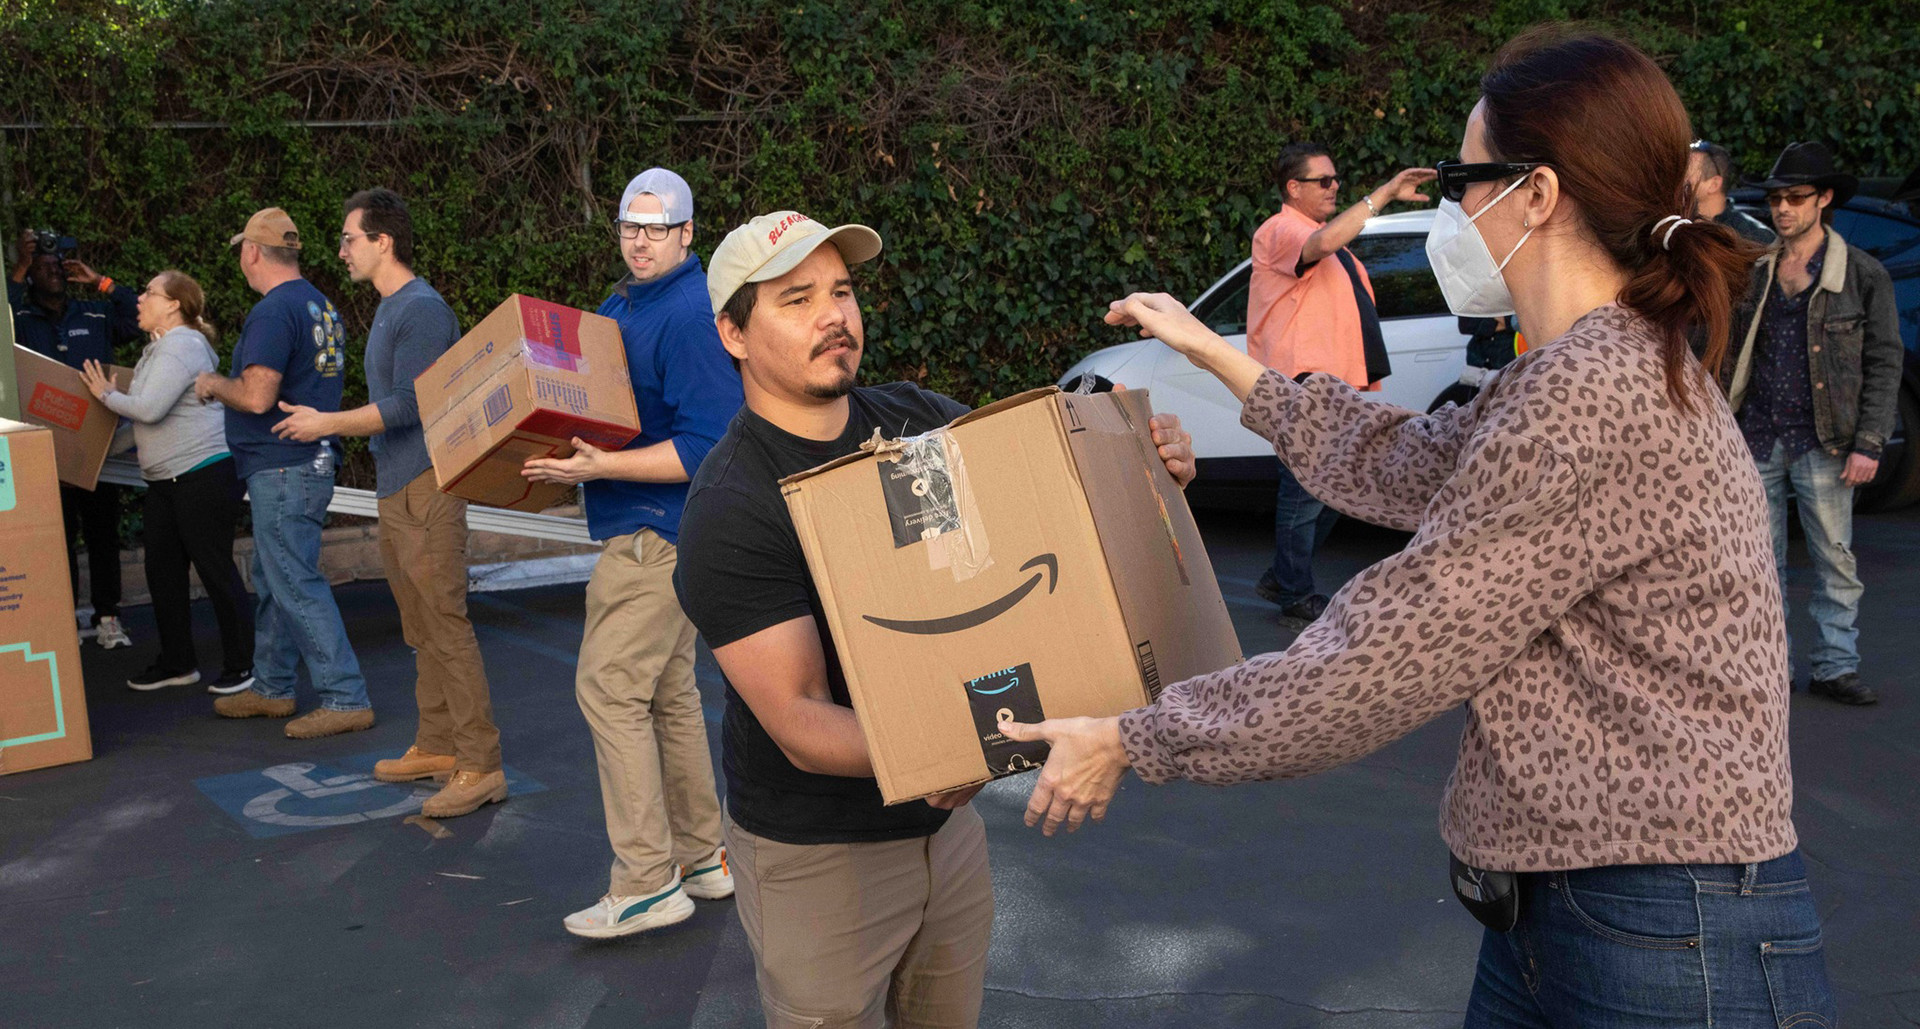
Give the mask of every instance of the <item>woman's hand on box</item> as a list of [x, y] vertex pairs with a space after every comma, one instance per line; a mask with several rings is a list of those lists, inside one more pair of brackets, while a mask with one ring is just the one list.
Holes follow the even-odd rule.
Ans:
[[1044, 741], [1050, 745], [1049, 755], [1039, 774], [1024, 817], [1028, 826], [1040, 825], [1047, 836], [1051, 836], [1064, 824], [1069, 832], [1075, 831], [1090, 817], [1096, 821], [1102, 820], [1121, 780], [1130, 765], [1121, 737], [1118, 718], [1084, 718], [1050, 719], [1033, 725], [1001, 720], [999, 730], [1010, 739], [1023, 742]]
[[521, 473], [523, 477], [536, 482], [549, 482], [572, 485], [605, 477], [606, 452], [576, 437], [570, 441], [576, 453], [564, 458], [532, 458], [524, 463]]

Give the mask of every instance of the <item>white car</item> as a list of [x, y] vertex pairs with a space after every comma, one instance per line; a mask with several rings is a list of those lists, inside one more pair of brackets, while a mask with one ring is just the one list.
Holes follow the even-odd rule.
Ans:
[[[1370, 219], [1349, 247], [1366, 269], [1373, 288], [1392, 371], [1372, 399], [1422, 412], [1472, 396], [1472, 388], [1461, 384], [1466, 368], [1466, 337], [1445, 304], [1424, 249], [1434, 212], [1429, 208]], [[1271, 444], [1240, 425], [1240, 405], [1222, 383], [1159, 341], [1149, 338], [1100, 350], [1080, 360], [1061, 377], [1063, 386], [1087, 373], [1133, 389], [1151, 389], [1154, 410], [1177, 414], [1192, 437], [1199, 473], [1189, 493], [1196, 502], [1271, 506], [1279, 468]], [[1244, 352], [1251, 263], [1249, 259], [1216, 282], [1189, 306], [1196, 316]]]

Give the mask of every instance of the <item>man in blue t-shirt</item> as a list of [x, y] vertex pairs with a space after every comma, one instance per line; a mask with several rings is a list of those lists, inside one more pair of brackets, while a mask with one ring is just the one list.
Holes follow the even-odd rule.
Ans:
[[338, 443], [330, 437], [308, 442], [280, 438], [274, 432], [280, 400], [326, 412], [339, 410], [344, 385], [345, 335], [335, 306], [302, 276], [299, 268], [300, 238], [292, 219], [279, 207], [258, 211], [232, 240], [248, 285], [263, 297], [248, 314], [231, 359], [232, 378], [205, 372], [194, 383], [197, 396], [226, 406], [226, 437], [251, 503], [254, 544], [252, 583], [257, 598], [253, 687], [215, 701], [215, 712], [228, 718], [287, 717], [295, 712], [295, 671], [304, 659], [321, 705], [285, 726], [288, 737], [310, 738], [369, 728], [375, 723], [365, 684], [328, 582], [319, 569], [321, 533], [334, 487]]
[[507, 788], [481, 651], [467, 613], [467, 502], [439, 490], [421, 424], [414, 382], [461, 337], [457, 316], [439, 293], [413, 271], [414, 228], [404, 199], [392, 191], [378, 188], [357, 192], [346, 200], [339, 254], [353, 281], [370, 283], [382, 297], [368, 334], [364, 360], [369, 402], [355, 409], [330, 412], [281, 400], [279, 407], [287, 415], [274, 429], [284, 439], [312, 441], [335, 435], [368, 436], [375, 459], [380, 548], [385, 575], [399, 609], [403, 637], [415, 652], [418, 729], [405, 754], [375, 763], [374, 778], [391, 783], [433, 779], [447, 784], [423, 804], [421, 814], [431, 818], [453, 818], [506, 798]]
[[741, 383], [719, 341], [702, 264], [691, 252], [693, 204], [689, 185], [672, 171], [654, 167], [629, 182], [616, 215], [620, 250], [629, 271], [598, 310], [620, 325], [642, 433], [622, 451], [602, 451], [575, 438], [572, 457], [529, 460], [522, 474], [537, 481], [583, 483], [589, 532], [604, 545], [587, 588], [585, 632], [576, 673], [576, 696], [593, 734], [608, 832], [615, 856], [606, 896], [564, 920], [567, 931], [592, 939], [619, 936], [684, 921], [695, 909], [690, 897], [719, 900], [733, 894], [704, 719], [694, 673], [694, 630], [675, 598], [673, 586], [680, 521], [690, 479], [742, 403]]

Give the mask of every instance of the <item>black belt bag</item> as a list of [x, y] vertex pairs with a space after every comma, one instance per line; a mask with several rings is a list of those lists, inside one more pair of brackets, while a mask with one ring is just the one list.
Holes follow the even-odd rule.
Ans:
[[1480, 869], [1467, 864], [1450, 854], [1449, 879], [1457, 899], [1478, 922], [1495, 932], [1509, 932], [1518, 922], [1520, 899], [1516, 873]]

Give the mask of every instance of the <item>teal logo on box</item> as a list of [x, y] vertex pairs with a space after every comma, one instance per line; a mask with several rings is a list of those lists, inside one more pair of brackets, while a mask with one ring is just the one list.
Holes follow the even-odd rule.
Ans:
[[[64, 738], [67, 734], [64, 719], [64, 708], [61, 702], [60, 681], [57, 654], [50, 652], [35, 652], [27, 642], [0, 646], [0, 663], [16, 660], [8, 656], [16, 651], [20, 653], [20, 660], [29, 665], [44, 664], [52, 695], [55, 725], [52, 731], [26, 735], [9, 739], [0, 739], [0, 748], [43, 742]], [[0, 437], [0, 445], [6, 441]]]
[[17, 503], [14, 466], [11, 458], [9, 437], [0, 436], [0, 512], [13, 510]]

